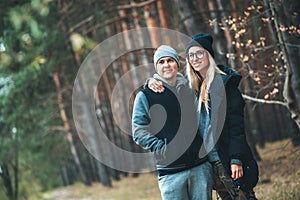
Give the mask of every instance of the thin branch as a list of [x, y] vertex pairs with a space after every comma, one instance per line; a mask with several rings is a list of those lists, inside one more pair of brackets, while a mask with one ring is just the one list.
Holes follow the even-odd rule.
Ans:
[[62, 126], [52, 126], [48, 128], [47, 128], [45, 132], [47, 134], [53, 132], [58, 132], [67, 133], [66, 129]]
[[[109, 12], [107, 13], [112, 12], [120, 10], [136, 8], [142, 7], [155, 2], [158, 0], [150, 0], [148, 1], [147, 1], [139, 3], [133, 3], [129, 5], [121, 5], [104, 10], [103, 10], [97, 14], [100, 16], [105, 14], [103, 13]], [[92, 15], [73, 26], [69, 29], [69, 33], [71, 33], [75, 31], [75, 29], [76, 29], [95, 19], [97, 17], [96, 15]]]
[[287, 103], [282, 101], [272, 100], [268, 100], [256, 98], [243, 94], [242, 93], [243, 98], [254, 102], [268, 104], [274, 104], [281, 105], [287, 107]]
[[[130, 16], [126, 16], [122, 17], [115, 17], [107, 20], [102, 23], [99, 23], [94, 25], [88, 29], [85, 30], [81, 33], [84, 35], [85, 35], [92, 31], [92, 30], [96, 30], [108, 25], [114, 23], [123, 19], [127, 19], [126, 18], [130, 19], [132, 17]], [[73, 31], [75, 30], [71, 30], [69, 31]]]
[[73, 26], [69, 29], [69, 33], [75, 32], [74, 31], [74, 30], [84, 25], [89, 22], [90, 22], [95, 19], [96, 16], [94, 15], [91, 16], [85, 19], [77, 24]]
[[138, 3], [133, 3], [129, 5], [121, 5], [116, 7], [116, 9], [113, 9], [115, 8], [109, 10], [109, 11], [122, 10], [126, 9], [137, 8], [145, 6], [152, 3], [156, 2], [158, 0], [149, 0], [144, 2]]

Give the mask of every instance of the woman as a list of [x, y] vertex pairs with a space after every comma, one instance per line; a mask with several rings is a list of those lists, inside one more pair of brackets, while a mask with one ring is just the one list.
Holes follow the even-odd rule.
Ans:
[[[186, 45], [186, 62], [187, 60], [186, 73], [190, 87], [195, 91], [198, 99], [199, 123], [199, 128], [204, 139], [207, 135], [207, 132], [211, 129], [210, 124], [212, 120], [212, 109], [222, 105], [215, 105], [213, 99], [215, 98], [215, 94], [210, 93], [212, 84], [218, 76], [221, 76], [224, 84], [227, 102], [225, 121], [220, 135], [217, 142], [213, 142], [214, 146], [210, 148], [211, 150], [208, 155], [210, 161], [213, 165], [215, 183], [214, 187], [222, 199], [242, 199], [255, 200], [256, 198], [253, 189], [257, 183], [258, 179], [258, 168], [247, 142], [244, 127], [244, 120], [243, 115], [245, 103], [238, 88], [241, 77], [237, 72], [223, 65], [216, 65], [214, 58], [214, 52], [212, 47], [213, 39], [210, 34], [199, 34], [192, 37], [192, 40]], [[163, 88], [159, 82], [150, 81], [148, 86], [155, 91], [162, 92]]]

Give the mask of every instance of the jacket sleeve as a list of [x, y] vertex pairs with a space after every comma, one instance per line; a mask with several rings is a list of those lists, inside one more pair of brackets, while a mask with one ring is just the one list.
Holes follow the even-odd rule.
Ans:
[[144, 93], [140, 91], [136, 96], [134, 103], [132, 118], [132, 130], [133, 140], [139, 145], [145, 149], [158, 154], [163, 155], [165, 154], [166, 146], [166, 141], [163, 140], [158, 138], [151, 133], [150, 128], [151, 119], [149, 115], [149, 105], [146, 97]]
[[229, 138], [229, 147], [228, 151], [230, 160], [231, 159], [237, 159], [242, 160], [242, 158], [244, 154], [244, 149], [247, 145], [246, 137], [244, 127], [244, 110], [245, 102], [239, 90], [236, 85], [231, 85], [228, 86], [230, 87], [226, 87], [227, 107], [227, 114], [226, 118], [228, 126]]

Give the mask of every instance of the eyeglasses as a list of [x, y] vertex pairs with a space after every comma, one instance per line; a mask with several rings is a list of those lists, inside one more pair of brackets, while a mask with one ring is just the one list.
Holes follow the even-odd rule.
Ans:
[[187, 57], [189, 61], [193, 61], [195, 56], [197, 57], [195, 58], [202, 59], [204, 57], [205, 51], [201, 50], [196, 51], [195, 53], [191, 53], [187, 54]]

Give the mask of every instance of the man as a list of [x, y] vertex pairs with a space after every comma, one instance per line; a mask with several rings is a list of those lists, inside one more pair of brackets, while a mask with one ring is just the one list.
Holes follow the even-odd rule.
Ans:
[[206, 156], [201, 158], [199, 156], [199, 151], [202, 144], [202, 139], [198, 131], [198, 122], [197, 113], [195, 107], [195, 96], [192, 91], [188, 86], [183, 76], [178, 72], [179, 66], [179, 57], [176, 51], [172, 47], [165, 45], [161, 45], [156, 51], [154, 55], [154, 65], [157, 73], [154, 77], [163, 82], [165, 89], [162, 93], [156, 93], [149, 89], [147, 86], [138, 93], [135, 99], [132, 118], [132, 124], [133, 138], [136, 143], [145, 149], [154, 153], [158, 175], [159, 186], [163, 200], [183, 200], [187, 199], [196, 200], [200, 200], [211, 199], [213, 180], [212, 168]]

